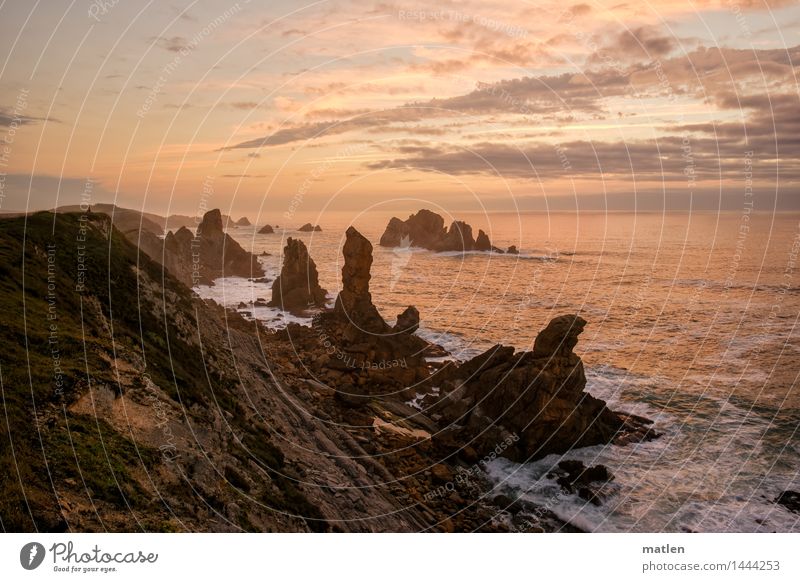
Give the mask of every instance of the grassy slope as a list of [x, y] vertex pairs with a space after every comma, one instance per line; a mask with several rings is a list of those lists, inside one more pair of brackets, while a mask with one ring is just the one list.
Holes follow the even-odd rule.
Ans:
[[[159, 460], [157, 452], [137, 445], [99, 418], [71, 414], [66, 407], [94, 384], [118, 385], [108, 363], [122, 347], [145, 362], [152, 380], [185, 406], [210, 406], [212, 396], [203, 374], [197, 374], [199, 350], [177, 336], [173, 325], [166, 325], [158, 309], [143, 298], [135, 268], [136, 264], [154, 281], [163, 281], [162, 268], [142, 254], [113, 228], [107, 216], [94, 214], [83, 224], [79, 214], [42, 214], [0, 220], [0, 315], [2, 390], [0, 434], [0, 527], [6, 531], [60, 531], [69, 527], [60, 512], [51, 483], [74, 482], [84, 487], [92, 501], [100, 500], [124, 512], [135, 508], [155, 516], [159, 510], [144, 492], [134, 473], [152, 469]], [[286, 481], [272, 505], [317, 518], [318, 512]], [[194, 306], [190, 290], [168, 275], [163, 284], [170, 297], [170, 309], [193, 313]], [[259, 435], [248, 436], [262, 448], [265, 468], [278, 469], [283, 462], [282, 454]], [[215, 399], [236, 407], [235, 381], [221, 375], [215, 388]], [[78, 292], [78, 255], [85, 251], [86, 276], [83, 292]], [[155, 520], [141, 525], [148, 529], [159, 529]], [[59, 370], [54, 367], [54, 351], [57, 347]], [[48, 260], [51, 265], [49, 290], [48, 285]]]

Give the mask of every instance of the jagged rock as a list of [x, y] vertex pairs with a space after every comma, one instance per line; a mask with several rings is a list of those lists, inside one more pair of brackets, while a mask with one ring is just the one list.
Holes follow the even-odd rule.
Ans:
[[442, 251], [467, 251], [474, 250], [475, 246], [475, 242], [472, 232], [472, 227], [465, 222], [461, 221], [454, 221], [451, 225], [447, 233], [442, 240], [438, 242], [433, 250]]
[[420, 314], [416, 307], [408, 306], [402, 313], [398, 315], [396, 323], [393, 329], [396, 333], [402, 333], [413, 334], [419, 328], [420, 318]]
[[260, 230], [259, 228], [258, 234], [273, 234], [274, 230], [272, 226], [268, 224], [264, 225]]
[[533, 353], [535, 357], [546, 358], [556, 356], [569, 357], [578, 343], [578, 336], [583, 330], [587, 322], [578, 315], [562, 315], [552, 319], [545, 328], [536, 336]]
[[477, 238], [476, 237], [474, 248], [478, 251], [492, 251], [493, 249], [491, 242], [488, 236], [483, 230], [479, 230]]
[[297, 310], [303, 310], [313, 306], [324, 307], [327, 293], [320, 285], [317, 268], [306, 247], [302, 240], [289, 237], [285, 248], [281, 273], [272, 284], [272, 298], [269, 305], [292, 311]]
[[556, 469], [547, 476], [555, 479], [557, 483], [561, 486], [562, 490], [568, 493], [577, 493], [583, 499], [595, 505], [601, 505], [606, 496], [603, 489], [604, 484], [613, 480], [614, 476], [606, 466], [600, 465], [586, 467], [583, 462], [576, 460], [562, 460], [558, 464]]
[[306, 223], [298, 229], [298, 231], [303, 232], [321, 232], [322, 230], [320, 226], [318, 225], [313, 225], [310, 223]]
[[[524, 462], [554, 453], [563, 453], [575, 447], [610, 443], [620, 436], [640, 429], [639, 423], [610, 411], [605, 402], [585, 393], [586, 379], [581, 359], [572, 351], [586, 322], [576, 314], [556, 317], [537, 337], [533, 351], [516, 353], [512, 347], [497, 346], [458, 367], [454, 366], [441, 370], [440, 382], [450, 387], [434, 407], [447, 421], [464, 427], [457, 436], [457, 440], [465, 443], [475, 438], [475, 446], [484, 452], [494, 450], [499, 443], [507, 443], [500, 454], [515, 461]], [[656, 434], [642, 430], [639, 438], [655, 438]]]
[[372, 253], [372, 244], [351, 225], [346, 232], [346, 241], [343, 248], [344, 262], [342, 269], [342, 290], [337, 298], [334, 309], [335, 313], [346, 319], [362, 331], [378, 334], [386, 333], [388, 326], [372, 303], [371, 295], [369, 291], [370, 271], [373, 260]]
[[427, 378], [429, 373], [425, 363], [424, 353], [429, 343], [413, 334], [419, 324], [419, 312], [411, 306], [399, 316], [399, 326], [391, 327], [384, 320], [373, 303], [369, 289], [370, 271], [373, 259], [371, 243], [351, 226], [346, 232], [346, 241], [343, 248], [342, 289], [337, 297], [333, 310], [319, 314], [314, 320], [314, 332], [309, 339], [299, 341], [294, 337], [304, 332], [287, 327], [296, 345], [313, 349], [313, 344], [322, 344], [330, 356], [323, 367], [334, 374], [338, 385], [355, 385], [355, 389], [342, 390], [345, 394], [339, 398], [349, 405], [362, 404], [383, 391], [394, 393]]
[[169, 231], [163, 240], [140, 230], [138, 243], [141, 249], [188, 286], [199, 284], [213, 284], [214, 279], [225, 276], [260, 277], [266, 275], [256, 257], [244, 249], [231, 237], [224, 232], [222, 215], [217, 208], [206, 213], [197, 229], [196, 235], [184, 226], [173, 232]]
[[235, 222], [235, 226], [244, 227], [252, 226], [251, 225], [251, 224], [247, 217], [241, 217], [240, 219]]
[[515, 245], [510, 245], [506, 251], [506, 254], [510, 254], [517, 255], [520, 253]]
[[439, 252], [450, 251], [470, 251], [474, 250], [487, 251], [494, 250], [488, 237], [484, 231], [479, 231], [478, 240], [473, 239], [472, 227], [464, 221], [453, 221], [449, 229], [444, 228], [444, 219], [439, 215], [426, 209], [422, 209], [404, 221], [394, 217], [390, 220], [380, 240], [380, 245], [386, 247], [409, 246], [416, 246]]
[[379, 245], [386, 247], [395, 247], [401, 245], [404, 237], [408, 237], [411, 245], [423, 248], [433, 249], [434, 245], [444, 238], [446, 231], [443, 218], [439, 215], [426, 209], [422, 209], [409, 217], [405, 222], [395, 217], [391, 219], [385, 231], [380, 240]]

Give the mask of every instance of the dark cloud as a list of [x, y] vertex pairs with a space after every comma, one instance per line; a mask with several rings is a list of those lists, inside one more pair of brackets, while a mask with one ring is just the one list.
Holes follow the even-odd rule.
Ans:
[[740, 180], [744, 174], [748, 152], [752, 151], [752, 175], [766, 184], [773, 182], [777, 171], [783, 180], [800, 180], [800, 159], [796, 154], [800, 141], [796, 138], [785, 147], [791, 148], [791, 157], [775, 166], [775, 148], [763, 149], [752, 139], [748, 141], [742, 129], [736, 134], [710, 136], [670, 135], [659, 139], [610, 142], [571, 141], [556, 144], [536, 143], [520, 147], [483, 141], [468, 148], [449, 146], [399, 148], [399, 157], [368, 164], [369, 170], [394, 169], [439, 172], [453, 175], [482, 174], [508, 178], [546, 181], [561, 178], [637, 181], [655, 181], [684, 184], [713, 180]]
[[161, 48], [168, 51], [177, 53], [185, 50], [189, 50], [191, 46], [188, 39], [180, 36], [175, 36], [171, 37], [156, 37], [151, 40], [154, 42]]
[[0, 109], [0, 127], [9, 127], [15, 124], [21, 126], [34, 124], [46, 120], [46, 118], [25, 116], [26, 115], [17, 115], [12, 111], [5, 109]]

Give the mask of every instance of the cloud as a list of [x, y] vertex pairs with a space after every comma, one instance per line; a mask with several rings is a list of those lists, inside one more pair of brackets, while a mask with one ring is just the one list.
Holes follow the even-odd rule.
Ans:
[[[609, 141], [572, 141], [555, 144], [539, 142], [518, 147], [505, 144], [482, 142], [466, 147], [443, 145], [434, 147], [400, 148], [400, 157], [367, 164], [370, 170], [393, 169], [438, 172], [453, 175], [487, 175], [505, 178], [544, 181], [566, 178], [637, 181], [653, 181], [679, 183], [743, 179], [748, 152], [752, 151], [753, 176], [764, 184], [774, 183], [776, 169], [784, 181], [800, 179], [800, 139], [794, 138], [784, 144], [786, 157], [776, 166], [774, 162], [776, 148], [762, 149], [752, 140], [748, 141], [742, 129], [724, 135], [692, 137], [685, 135], [670, 135], [653, 140]], [[704, 126], [701, 131], [711, 133]]]
[[27, 115], [16, 115], [13, 111], [6, 109], [0, 109], [0, 127], [10, 127], [13, 125], [31, 125], [43, 121], [52, 121], [57, 122], [57, 120], [50, 118], [26, 116]]
[[150, 40], [161, 48], [168, 51], [177, 53], [183, 51], [191, 49], [191, 45], [188, 39], [180, 36], [174, 36], [172, 37], [154, 37]]

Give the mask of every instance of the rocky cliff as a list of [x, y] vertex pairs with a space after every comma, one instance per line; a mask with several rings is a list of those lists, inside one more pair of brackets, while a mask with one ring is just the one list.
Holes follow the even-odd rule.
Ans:
[[214, 279], [225, 276], [258, 277], [264, 276], [264, 271], [256, 257], [244, 249], [231, 236], [224, 232], [222, 214], [216, 209], [205, 214], [195, 233], [183, 226], [174, 232], [169, 231], [163, 240], [149, 232], [143, 231], [126, 233], [126, 236], [152, 258], [160, 263], [172, 274], [188, 286], [200, 284], [213, 284]]
[[[187, 287], [125, 239], [104, 215], [44, 214], [0, 221], [0, 326], [4, 348], [1, 358], [6, 423], [0, 433], [0, 461], [16, 470], [0, 472], [0, 518], [6, 531], [446, 531], [571, 530], [546, 509], [493, 494], [481, 466], [493, 451], [519, 461], [590, 444], [633, 441], [653, 437], [643, 420], [617, 414], [586, 393], [582, 363], [573, 350], [585, 322], [575, 315], [556, 318], [539, 335], [531, 353], [499, 346], [462, 365], [433, 365], [425, 359], [431, 346], [415, 335], [422, 314], [409, 306], [390, 327], [373, 303], [369, 287], [373, 246], [353, 228], [347, 232], [341, 290], [335, 308], [319, 315], [311, 328], [294, 325], [275, 333], [211, 302], [202, 302]], [[567, 465], [561, 478], [567, 485], [586, 489], [587, 471]], [[416, 395], [421, 403], [421, 411], [407, 404]], [[174, 234], [179, 249], [186, 234]]]

